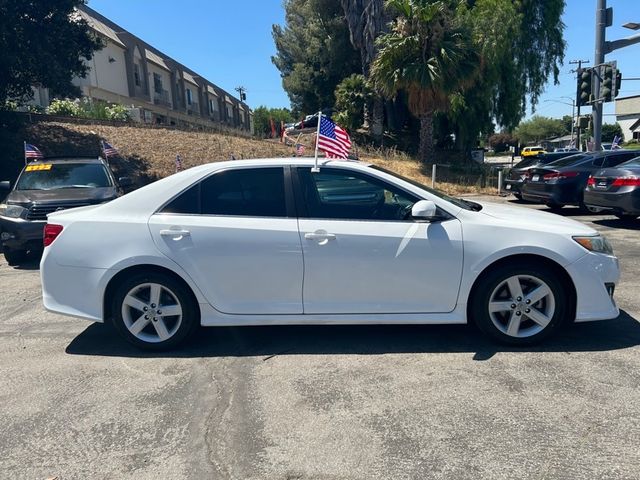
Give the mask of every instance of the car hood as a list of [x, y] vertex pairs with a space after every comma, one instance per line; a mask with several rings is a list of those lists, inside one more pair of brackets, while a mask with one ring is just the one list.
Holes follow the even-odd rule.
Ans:
[[105, 187], [103, 188], [74, 188], [46, 190], [12, 190], [6, 199], [6, 202], [18, 204], [30, 204], [35, 203], [39, 204], [88, 202], [89, 203], [97, 203], [112, 198], [116, 196], [116, 189], [113, 187]]
[[532, 230], [552, 232], [573, 235], [597, 235], [597, 231], [587, 226], [580, 222], [554, 214], [537, 210], [521, 207], [507, 206], [499, 204], [487, 202], [475, 202], [480, 204], [483, 208], [478, 213], [492, 217], [507, 223], [510, 227]]

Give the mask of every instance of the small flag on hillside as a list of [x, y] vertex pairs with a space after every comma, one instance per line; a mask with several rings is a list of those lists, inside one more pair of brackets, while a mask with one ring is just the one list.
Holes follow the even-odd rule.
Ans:
[[102, 146], [102, 150], [104, 154], [107, 159], [111, 156], [116, 156], [119, 154], [117, 149], [105, 141], [101, 141]]
[[321, 116], [317, 141], [318, 143], [318, 149], [322, 150], [329, 158], [347, 158], [351, 143], [348, 133], [342, 128], [324, 116]]
[[305, 151], [305, 147], [303, 144], [297, 143], [295, 147], [296, 155], [299, 156], [303, 156]]
[[180, 156], [181, 155], [176, 155], [175, 164], [175, 169], [176, 173], [181, 171], [182, 169], [182, 160]]
[[44, 156], [40, 150], [35, 146], [31, 144], [24, 142], [24, 153], [25, 163], [26, 163], [28, 159], [40, 159], [44, 158]]
[[617, 135], [615, 135], [613, 141], [611, 145], [611, 150], [618, 149], [620, 149], [621, 148], [619, 144], [620, 144], [621, 139], [622, 138]]

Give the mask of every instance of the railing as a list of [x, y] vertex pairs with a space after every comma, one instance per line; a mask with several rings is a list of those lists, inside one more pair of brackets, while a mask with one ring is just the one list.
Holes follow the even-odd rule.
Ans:
[[172, 104], [169, 92], [166, 90], [161, 90], [160, 92], [156, 91], [154, 91], [154, 103], [168, 107], [172, 107]]
[[192, 114], [200, 115], [200, 110], [199, 103], [195, 102], [191, 102], [193, 103], [187, 105], [187, 113]]

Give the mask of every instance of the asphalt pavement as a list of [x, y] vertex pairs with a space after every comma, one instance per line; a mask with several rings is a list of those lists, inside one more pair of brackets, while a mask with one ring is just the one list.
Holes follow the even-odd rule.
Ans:
[[579, 215], [575, 208], [562, 212], [607, 234], [622, 264], [622, 278], [615, 295], [623, 313], [616, 320], [574, 325], [540, 347], [518, 349], [495, 346], [470, 326], [331, 326], [204, 328], [186, 348], [167, 354], [146, 354], [124, 344], [110, 327], [48, 313], [43, 310], [37, 262], [11, 269], [0, 255], [0, 471], [6, 479], [280, 479], [285, 480], [374, 479], [640, 479], [640, 223], [626, 223], [607, 215]]

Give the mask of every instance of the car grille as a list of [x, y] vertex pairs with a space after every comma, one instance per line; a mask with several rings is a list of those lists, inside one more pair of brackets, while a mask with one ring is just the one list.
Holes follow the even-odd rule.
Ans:
[[90, 205], [89, 203], [81, 203], [77, 204], [67, 204], [63, 205], [59, 204], [34, 205], [30, 207], [27, 216], [27, 220], [46, 220], [48, 214], [52, 213], [61, 209], [65, 209], [73, 208]]

